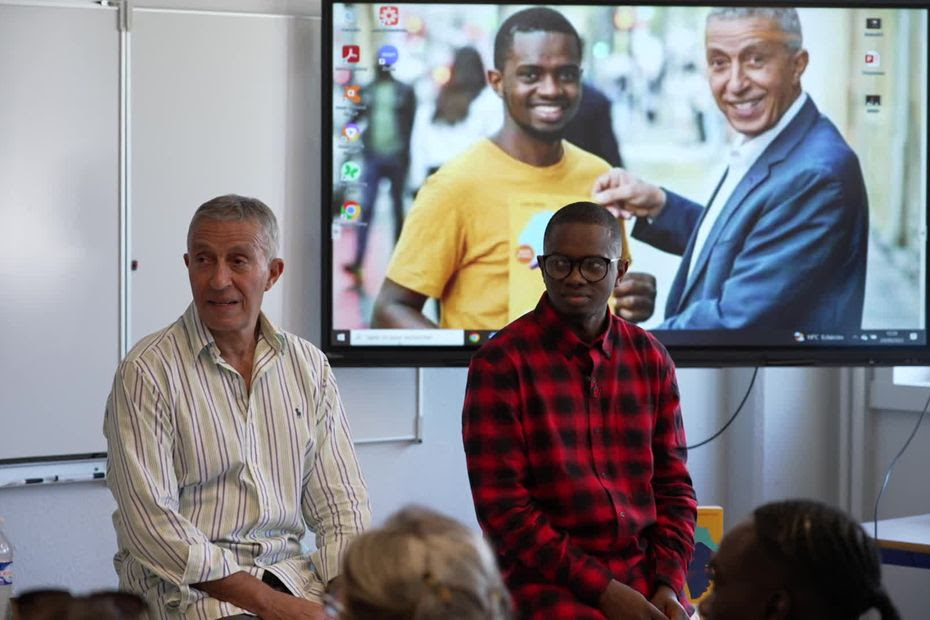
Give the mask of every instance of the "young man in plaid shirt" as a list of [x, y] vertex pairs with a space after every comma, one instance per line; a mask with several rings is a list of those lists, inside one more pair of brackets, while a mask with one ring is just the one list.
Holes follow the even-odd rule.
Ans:
[[607, 307], [611, 291], [626, 271], [619, 224], [609, 212], [595, 203], [583, 202], [566, 205], [553, 216], [545, 232], [544, 253], [539, 259], [546, 290], [535, 309], [504, 328], [475, 355], [470, 366], [463, 415], [463, 434], [470, 480], [479, 521], [494, 545], [518, 611], [527, 618], [686, 620], [692, 611], [682, 592], [693, 545], [697, 501], [686, 466], [686, 446], [674, 366], [663, 346], [647, 332], [615, 316]]

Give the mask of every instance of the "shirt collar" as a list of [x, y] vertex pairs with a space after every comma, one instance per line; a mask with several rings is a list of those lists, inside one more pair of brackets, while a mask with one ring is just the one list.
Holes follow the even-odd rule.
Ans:
[[748, 137], [742, 134], [738, 134], [732, 144], [730, 156], [731, 165], [743, 161], [751, 165], [797, 115], [809, 97], [806, 92], [802, 91], [792, 104], [773, 127], [754, 137]]
[[[214, 336], [200, 318], [195, 305], [192, 301], [182, 316], [183, 325], [187, 334], [192, 353], [195, 357], [200, 355], [205, 349], [209, 349], [219, 355]], [[283, 353], [286, 340], [284, 332], [278, 330], [262, 311], [259, 316], [259, 328], [261, 335], [277, 353]]]
[[607, 359], [611, 357], [614, 346], [616, 327], [614, 323], [619, 319], [607, 308], [608, 318], [606, 327], [590, 344], [583, 341], [569, 326], [567, 322], [558, 312], [548, 298], [548, 294], [544, 292], [534, 311], [534, 315], [543, 332], [543, 337], [547, 344], [569, 358], [581, 354], [587, 355], [591, 348], [596, 347], [601, 350]]

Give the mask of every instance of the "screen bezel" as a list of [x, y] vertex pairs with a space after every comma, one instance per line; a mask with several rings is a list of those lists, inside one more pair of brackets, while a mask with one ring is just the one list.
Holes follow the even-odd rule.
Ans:
[[[363, 346], [339, 345], [334, 342], [333, 314], [333, 245], [331, 236], [333, 183], [332, 166], [333, 142], [332, 136], [333, 76], [332, 51], [333, 25], [333, 3], [323, 2], [322, 7], [321, 38], [322, 43], [321, 100], [321, 203], [320, 214], [321, 236], [321, 348], [334, 366], [367, 367], [425, 367], [466, 366], [480, 345], [444, 346]], [[679, 367], [810, 366], [889, 366], [930, 364], [930, 335], [925, 318], [925, 331], [928, 335], [928, 343], [920, 346], [870, 345], [824, 346], [820, 345], [790, 346], [682, 345], [667, 343], [657, 334]], [[891, 8], [925, 9], [930, 22], [930, 1], [898, 1], [842, 2], [830, 0], [817, 2], [806, 1], [786, 2], [729, 2], [725, 5], [746, 5], [868, 9]], [[533, 4], [488, 0], [459, 0], [455, 2], [403, 0], [397, 4]], [[653, 0], [649, 2], [635, 2], [631, 5], [714, 6], [713, 2]], [[925, 237], [925, 276], [930, 282], [930, 241]], [[930, 286], [925, 286], [924, 309], [930, 313]], [[389, 2], [369, 0], [351, 3], [363, 5], [389, 4]], [[598, 5], [609, 4], [602, 2], [565, 2], [561, 4]], [[930, 224], [930, 212], [925, 209], [925, 230]], [[930, 179], [930, 163], [925, 173]], [[930, 108], [926, 112], [930, 121]]]

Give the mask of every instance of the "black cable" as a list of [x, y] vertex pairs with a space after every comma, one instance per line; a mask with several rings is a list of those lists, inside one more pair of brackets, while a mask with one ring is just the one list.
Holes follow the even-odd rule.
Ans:
[[875, 502], [873, 514], [873, 540], [878, 541], [878, 520], [879, 504], [883, 493], [889, 481], [894, 468], [897, 462], [909, 445], [916, 434], [930, 405], [930, 395], [928, 398], [919, 417], [915, 426], [910, 435], [900, 450], [891, 462], [887, 469], [881, 486]]
[[718, 431], [708, 438], [695, 444], [686, 447], [686, 450], [691, 450], [702, 446], [714, 440], [728, 428], [743, 408], [751, 392], [755, 382], [759, 368], [755, 367], [750, 383], [740, 403], [733, 414], [725, 424]]

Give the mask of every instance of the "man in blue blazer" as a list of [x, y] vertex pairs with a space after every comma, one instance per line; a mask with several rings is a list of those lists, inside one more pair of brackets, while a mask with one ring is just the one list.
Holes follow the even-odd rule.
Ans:
[[829, 119], [822, 115], [799, 83], [808, 61], [795, 8], [730, 8], [713, 9], [707, 18], [706, 47], [710, 86], [718, 106], [739, 136], [729, 157], [727, 170], [706, 206], [641, 180], [618, 167], [600, 177], [595, 185], [595, 199], [627, 216], [638, 216], [632, 235], [662, 250], [683, 256], [670, 290], [662, 329], [736, 329], [757, 328], [825, 332], [846, 332], [861, 329], [867, 252], [868, 202], [859, 160]]

